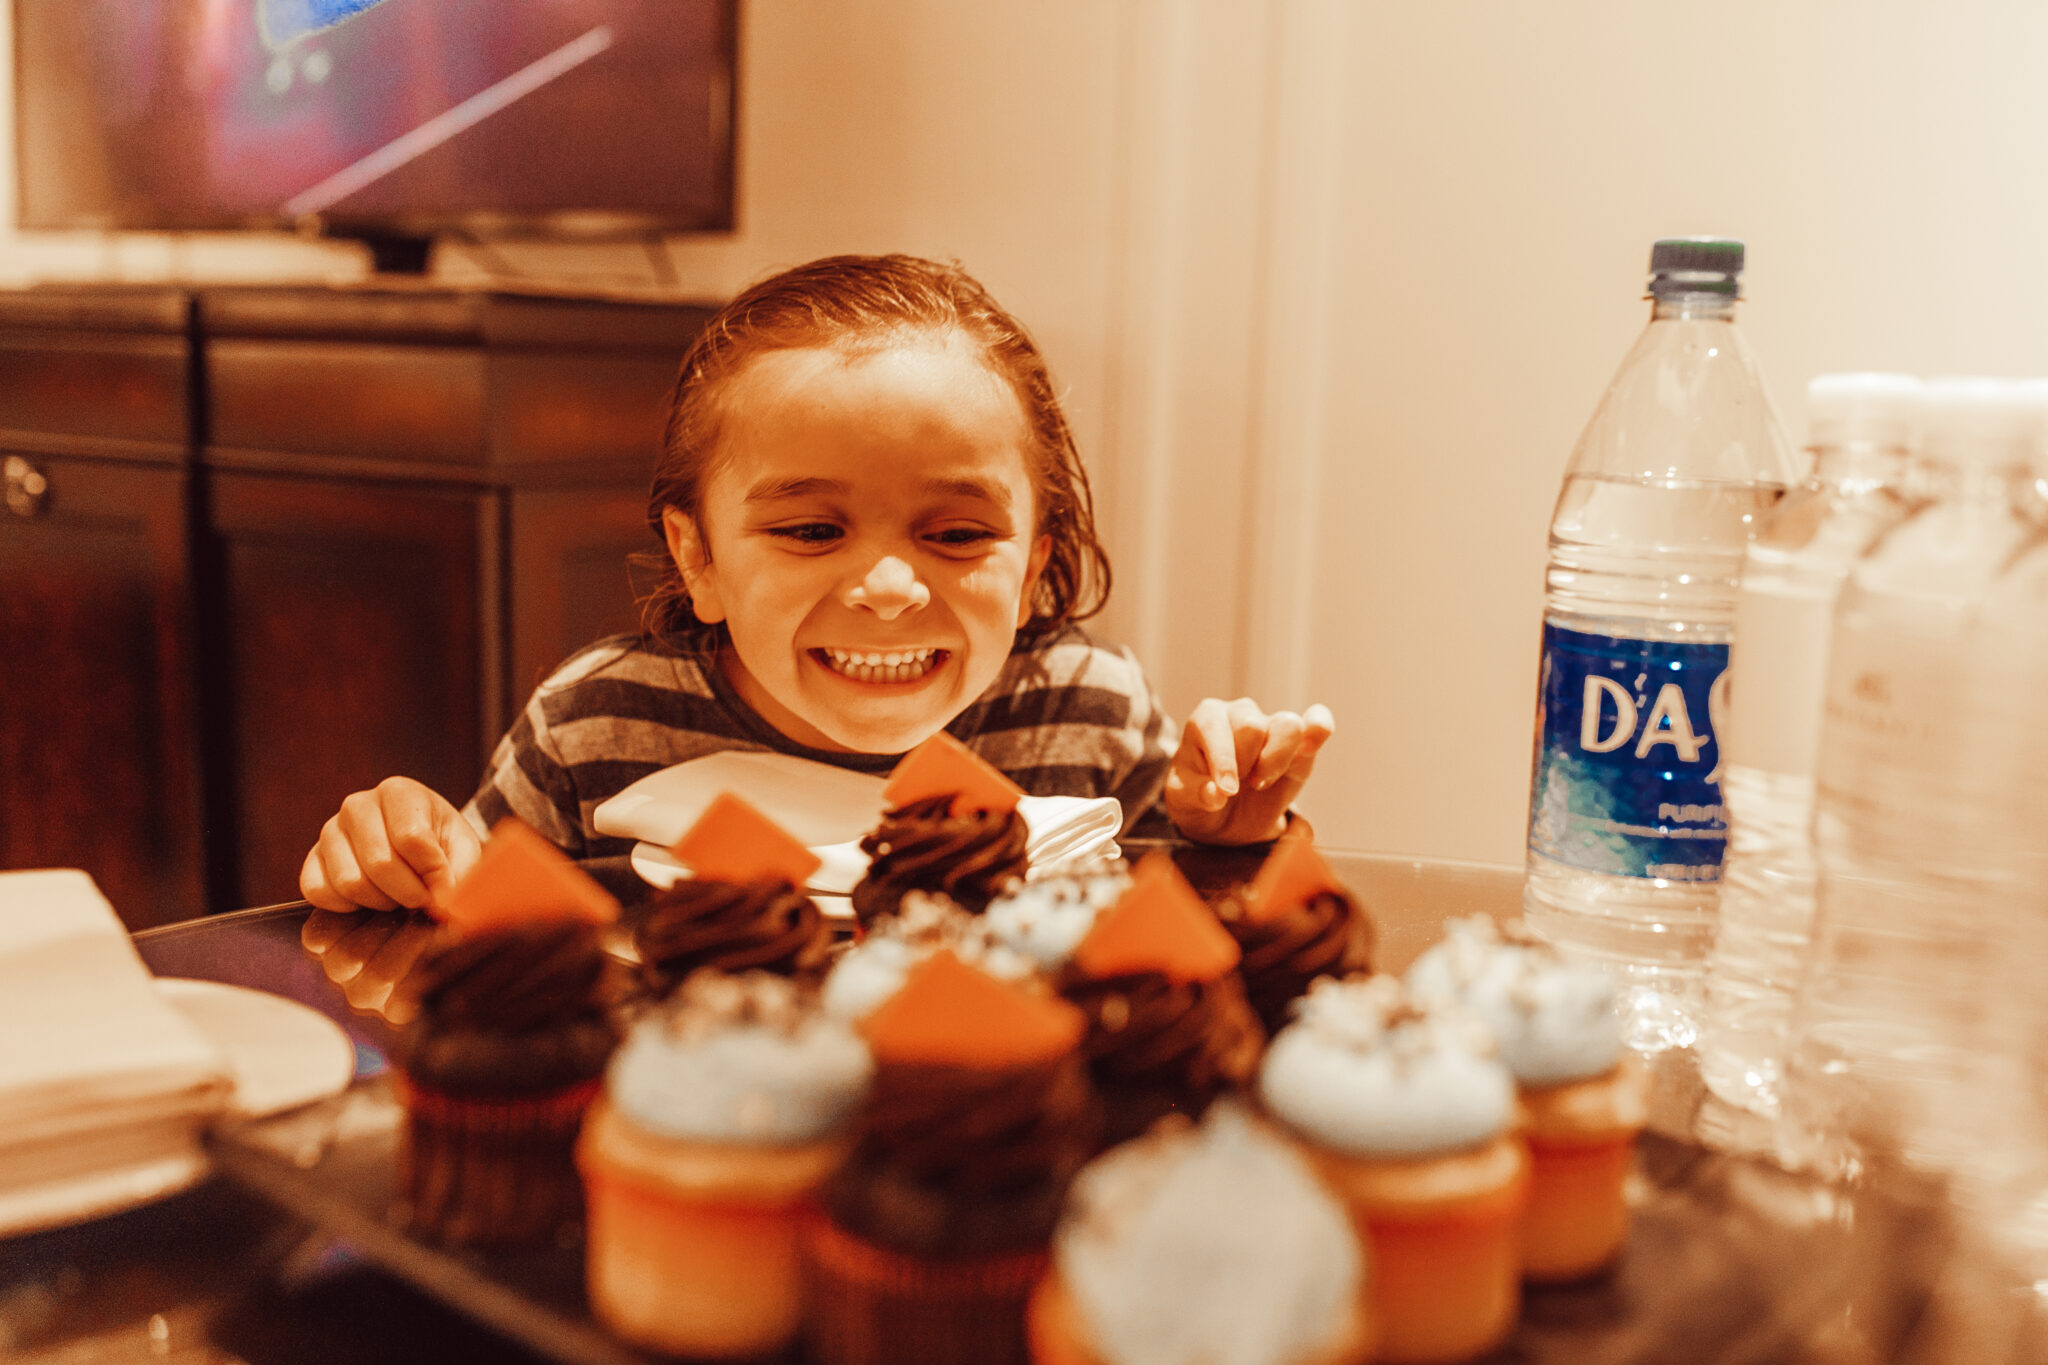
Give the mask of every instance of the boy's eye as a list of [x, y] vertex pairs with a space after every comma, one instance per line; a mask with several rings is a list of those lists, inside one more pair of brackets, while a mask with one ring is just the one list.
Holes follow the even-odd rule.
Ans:
[[843, 533], [841, 528], [831, 523], [813, 522], [767, 528], [767, 534], [777, 538], [793, 541], [806, 545], [826, 544], [841, 537]]
[[982, 527], [963, 526], [948, 528], [931, 533], [927, 538], [945, 549], [978, 548], [998, 538], [995, 532]]

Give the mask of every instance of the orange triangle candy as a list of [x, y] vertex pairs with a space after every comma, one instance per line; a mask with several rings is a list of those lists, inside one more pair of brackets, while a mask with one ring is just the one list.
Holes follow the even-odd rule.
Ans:
[[951, 814], [958, 816], [976, 812], [1002, 814], [1015, 810], [1023, 789], [952, 736], [941, 730], [909, 752], [893, 770], [883, 790], [886, 807], [892, 810], [935, 796], [952, 794]]
[[731, 792], [722, 792], [708, 805], [698, 819], [670, 849], [676, 858], [690, 866], [699, 879], [734, 883], [785, 881], [800, 888], [820, 865], [821, 859], [751, 804]]
[[861, 1028], [876, 1058], [882, 1062], [1001, 1069], [1054, 1060], [1076, 1048], [1086, 1029], [1085, 1017], [1076, 1007], [1056, 997], [1032, 995], [998, 981], [963, 963], [951, 950], [941, 949], [915, 966], [896, 993], [868, 1017]]
[[1176, 982], [1213, 981], [1237, 965], [1242, 955], [1238, 945], [1164, 852], [1154, 852], [1142, 860], [1125, 894], [1097, 920], [1074, 954], [1075, 966], [1096, 980], [1135, 972], [1157, 972]]
[[617, 902], [555, 846], [517, 818], [507, 816], [494, 827], [478, 861], [436, 909], [437, 916], [465, 933], [553, 919], [582, 919], [599, 925], [615, 922], [619, 908]]
[[1305, 834], [1290, 833], [1282, 835], [1257, 873], [1245, 898], [1246, 919], [1262, 923], [1325, 892], [1341, 892], [1345, 890]]

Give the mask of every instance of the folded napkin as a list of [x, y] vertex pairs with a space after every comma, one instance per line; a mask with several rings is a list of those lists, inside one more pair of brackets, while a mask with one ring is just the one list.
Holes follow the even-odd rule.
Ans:
[[[632, 857], [636, 868], [654, 884], [666, 886], [686, 872], [667, 852], [720, 791], [734, 791], [803, 842], [822, 860], [807, 889], [827, 895], [846, 895], [865, 873], [868, 859], [857, 845], [883, 818], [885, 777], [858, 773], [786, 755], [758, 752], [724, 752], [670, 767], [643, 778], [594, 810], [592, 822], [601, 833], [642, 841]], [[1021, 797], [1017, 806], [1028, 830], [1028, 851], [1034, 875], [1077, 862], [1116, 855], [1123, 810], [1115, 798]]]
[[74, 1169], [118, 1134], [152, 1134], [160, 1144], [192, 1141], [201, 1123], [228, 1100], [231, 1076], [226, 1060], [174, 1006], [161, 997], [116, 914], [89, 877], [76, 869], [0, 873], [0, 1190], [22, 1179], [51, 1179], [53, 1159], [69, 1147]]

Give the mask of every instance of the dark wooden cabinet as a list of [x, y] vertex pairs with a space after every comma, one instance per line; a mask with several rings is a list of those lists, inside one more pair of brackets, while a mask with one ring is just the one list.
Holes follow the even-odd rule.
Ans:
[[15, 454], [17, 479], [41, 479], [44, 492], [37, 514], [0, 513], [0, 867], [75, 866], [87, 868], [134, 927], [145, 927], [203, 902], [198, 716], [194, 693], [187, 513], [187, 469]]
[[0, 296], [0, 450], [46, 488], [0, 513], [0, 866], [85, 866], [133, 926], [294, 896], [302, 856], [344, 795], [396, 772], [416, 777], [460, 802], [473, 790], [488, 752], [540, 677], [583, 642], [638, 623], [629, 555], [660, 548], [645, 520], [645, 495], [678, 358], [709, 312], [698, 306], [417, 289], [228, 289], [216, 290], [38, 290]]
[[490, 499], [447, 486], [395, 487], [237, 471], [212, 474], [208, 533], [216, 589], [208, 601], [221, 623], [220, 683], [223, 688], [222, 836], [234, 877], [226, 892], [234, 903], [259, 904], [292, 898], [301, 862], [318, 829], [346, 795], [397, 772], [415, 777], [460, 801], [475, 784], [483, 746], [496, 736], [499, 698], [479, 686], [495, 668], [498, 640], [487, 637], [480, 586], [495, 549]]

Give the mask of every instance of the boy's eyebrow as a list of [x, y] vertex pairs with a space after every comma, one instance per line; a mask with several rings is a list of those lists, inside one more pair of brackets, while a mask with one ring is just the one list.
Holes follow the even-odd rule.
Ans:
[[928, 480], [924, 490], [935, 495], [977, 498], [988, 502], [1005, 511], [1009, 510], [1012, 500], [1009, 488], [997, 481], [963, 477], [961, 478]]
[[793, 476], [765, 479], [756, 483], [745, 494], [744, 501], [749, 504], [773, 501], [786, 498], [813, 495], [846, 494], [850, 486], [843, 481], [814, 477]]
[[[816, 477], [792, 476], [765, 479], [750, 487], [743, 498], [746, 504], [765, 503], [787, 498], [820, 495], [844, 495], [851, 490], [845, 481]], [[999, 481], [970, 478], [930, 479], [923, 487], [928, 494], [977, 498], [1005, 510], [1010, 508], [1012, 500], [1010, 490]]]

